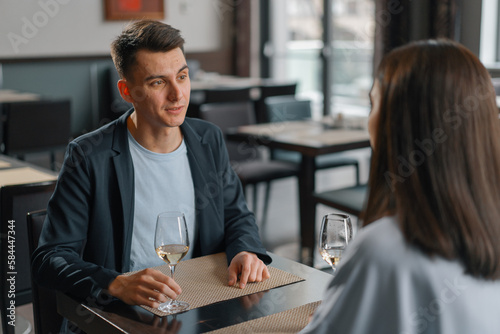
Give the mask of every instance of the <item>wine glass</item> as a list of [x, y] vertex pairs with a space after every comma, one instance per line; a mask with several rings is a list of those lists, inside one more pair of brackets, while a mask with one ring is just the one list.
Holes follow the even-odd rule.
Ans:
[[345, 214], [340, 214], [332, 213], [326, 215], [323, 217], [319, 240], [319, 250], [322, 257], [332, 267], [334, 274], [338, 264], [347, 245], [352, 240], [352, 224], [349, 216]]
[[[169, 265], [172, 279], [174, 278], [175, 267], [180, 260], [186, 255], [189, 249], [189, 241], [187, 225], [184, 214], [180, 212], [173, 211], [160, 213], [157, 218], [155, 234], [155, 250], [159, 257]], [[175, 314], [183, 311], [189, 309], [189, 304], [185, 302], [174, 300], [160, 304], [158, 308], [159, 310], [168, 314]]]

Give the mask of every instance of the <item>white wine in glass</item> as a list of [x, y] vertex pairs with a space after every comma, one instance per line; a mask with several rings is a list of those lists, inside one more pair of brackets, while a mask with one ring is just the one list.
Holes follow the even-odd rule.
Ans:
[[[169, 265], [172, 279], [174, 277], [175, 267], [178, 263], [187, 253], [189, 249], [189, 241], [187, 225], [184, 214], [181, 212], [166, 212], [158, 214], [155, 233], [155, 250], [159, 257]], [[158, 308], [159, 310], [168, 314], [175, 314], [186, 310], [189, 308], [189, 304], [185, 302], [174, 300], [160, 304]]]
[[332, 214], [324, 215], [322, 222], [319, 238], [319, 250], [322, 257], [332, 268], [335, 273], [338, 264], [342, 257], [344, 251], [347, 245], [352, 240], [352, 226], [349, 215], [343, 214]]

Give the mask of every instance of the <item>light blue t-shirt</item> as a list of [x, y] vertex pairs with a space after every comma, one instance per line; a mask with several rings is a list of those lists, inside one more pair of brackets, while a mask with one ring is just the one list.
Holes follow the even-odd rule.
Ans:
[[134, 271], [166, 264], [158, 256], [155, 251], [154, 242], [157, 215], [162, 212], [171, 211], [178, 211], [183, 212], [186, 218], [190, 243], [190, 250], [184, 259], [191, 258], [196, 233], [194, 189], [187, 153], [187, 147], [183, 140], [179, 148], [170, 153], [163, 154], [150, 151], [140, 145], [129, 132], [129, 145], [134, 168], [135, 204], [131, 254], [130, 270]]

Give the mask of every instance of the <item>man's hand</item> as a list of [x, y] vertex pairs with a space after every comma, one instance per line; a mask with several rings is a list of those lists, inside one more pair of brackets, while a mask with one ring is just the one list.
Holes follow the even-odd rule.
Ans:
[[230, 264], [228, 269], [229, 275], [228, 282], [229, 286], [235, 285], [238, 279], [238, 275], [240, 281], [239, 286], [242, 290], [246, 286], [247, 282], [260, 282], [265, 280], [270, 277], [269, 272], [266, 265], [257, 257], [257, 255], [252, 253], [243, 251], [237, 254], [232, 260]]
[[160, 303], [168, 301], [166, 296], [172, 299], [176, 299], [181, 292], [180, 286], [170, 277], [157, 270], [148, 268], [129, 276], [123, 275], [119, 275], [111, 283], [108, 289], [111, 295], [120, 299], [124, 302], [131, 305], [145, 305], [156, 309]]

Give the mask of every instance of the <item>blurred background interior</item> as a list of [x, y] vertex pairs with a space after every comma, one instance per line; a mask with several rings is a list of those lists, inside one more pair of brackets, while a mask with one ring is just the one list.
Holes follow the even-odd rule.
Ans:
[[[458, 40], [477, 54], [490, 70], [493, 77], [500, 76], [498, 65], [500, 52], [498, 0], [466, 1], [454, 0], [422, 1], [338, 0], [172, 0], [163, 2], [162, 20], [180, 29], [186, 41], [185, 47], [193, 88], [189, 116], [198, 117], [200, 105], [208, 101], [207, 87], [220, 85], [228, 88], [263, 87], [266, 83], [293, 83], [295, 98], [309, 100], [312, 118], [318, 119], [325, 115], [360, 118], [365, 121], [370, 109], [368, 95], [372, 82], [373, 69], [382, 55], [389, 50], [408, 41], [425, 38], [446, 37]], [[38, 2], [2, 1], [0, 25], [4, 37], [0, 41], [0, 60], [1, 152], [56, 171], [60, 168], [66, 143], [71, 139], [90, 131], [118, 117], [130, 107], [120, 97], [116, 88], [117, 75], [109, 55], [109, 44], [129, 20], [119, 16], [110, 17], [106, 0], [84, 1], [43, 0]], [[297, 240], [297, 182], [292, 177], [274, 181], [271, 189], [264, 237], [269, 248], [275, 251]], [[345, 167], [317, 171], [317, 188], [340, 188], [355, 184], [355, 170]], [[359, 161], [359, 175], [361, 183], [367, 180], [370, 149], [362, 149], [344, 153]], [[259, 91], [250, 91], [250, 96], [259, 110]], [[35, 116], [44, 113], [52, 118], [45, 124]], [[263, 201], [264, 189], [260, 188], [256, 201]], [[249, 80], [231, 81], [233, 77], [251, 78]], [[35, 132], [41, 128], [46, 129], [38, 138]], [[257, 114], [256, 121], [269, 121]], [[290, 257], [295, 257], [295, 251], [287, 251]], [[16, 124], [14, 115], [22, 115]], [[44, 107], [39, 100], [50, 104]], [[249, 196], [250, 206], [255, 199]]]
[[[163, 2], [159, 19], [180, 29], [186, 41], [185, 47], [193, 88], [189, 116], [198, 117], [200, 105], [208, 101], [209, 87], [238, 88], [257, 88], [278, 83], [294, 84], [293, 92], [275, 94], [293, 94], [296, 98], [310, 101], [311, 117], [317, 119], [329, 114], [333, 119], [358, 117], [365, 122], [370, 108], [368, 94], [372, 84], [373, 70], [384, 52], [409, 41], [426, 38], [447, 37], [461, 42], [478, 55], [490, 70], [493, 77], [500, 76], [498, 68], [500, 54], [499, 15], [500, 7], [497, 0], [462, 1], [458, 0], [419, 1], [349, 0], [172, 0]], [[128, 22], [127, 18], [109, 15], [107, 0], [77, 1], [43, 0], [38, 2], [3, 1], [0, 7], [0, 25], [4, 38], [0, 39], [0, 62], [1, 152], [56, 171], [60, 168], [66, 142], [118, 117], [130, 107], [120, 97], [116, 88], [117, 75], [109, 55], [109, 44]], [[272, 183], [264, 239], [270, 250], [277, 251], [284, 246], [289, 257], [296, 258], [296, 252], [287, 248], [297, 241], [298, 233], [297, 182], [295, 178], [283, 178]], [[349, 167], [318, 170], [316, 182], [317, 190], [347, 187], [356, 183], [355, 170]], [[359, 161], [359, 179], [362, 184], [367, 180], [370, 148], [342, 153]], [[258, 114], [263, 104], [258, 91], [249, 91], [256, 110], [256, 122], [270, 121]], [[260, 187], [257, 197], [249, 196], [250, 207], [255, 200], [264, 201], [264, 189]], [[37, 118], [44, 110], [51, 118], [47, 125]], [[255, 207], [261, 220], [262, 204]], [[122, 1], [125, 6], [133, 6], [134, 1]], [[322, 209], [320, 204], [317, 217], [330, 208]], [[235, 76], [249, 80], [231, 81]], [[46, 129], [37, 137], [36, 131], [40, 128]], [[44, 101], [48, 106], [39, 105], [38, 99]], [[16, 124], [14, 115], [22, 115]]]
[[[266, 122], [264, 96], [268, 86], [293, 86], [292, 91], [269, 93], [269, 95], [294, 95], [296, 99], [309, 101], [311, 118], [318, 120], [327, 115], [334, 120], [358, 119], [363, 125], [370, 110], [369, 93], [373, 80], [373, 71], [382, 55], [393, 48], [413, 40], [444, 37], [459, 41], [479, 56], [490, 72], [495, 84], [500, 76], [500, 0], [426, 0], [420, 1], [360, 0], [164, 0], [157, 18], [181, 30], [186, 41], [185, 48], [193, 88], [189, 116], [198, 117], [206, 102], [226, 102], [219, 100], [210, 101], [211, 88], [249, 88], [246, 102], [251, 101], [256, 116], [251, 122]], [[99, 127], [122, 115], [130, 106], [121, 99], [116, 88], [117, 75], [109, 54], [109, 45], [130, 19], [108, 13], [108, 1], [133, 7], [142, 1], [121, 1], [91, 0], [85, 1], [53, 0], [27, 1], [5, 0], [0, 3], [0, 28], [3, 36], [0, 40], [0, 152], [56, 172], [61, 166], [65, 146], [70, 140]], [[269, 250], [293, 259], [298, 259], [299, 227], [297, 177], [283, 177], [273, 181], [265, 214], [266, 187], [258, 186], [257, 196], [248, 196], [250, 208], [255, 208], [259, 222], [265, 221], [261, 236]], [[357, 161], [356, 169], [347, 163], [340, 168], [320, 168], [316, 173], [316, 190], [339, 189], [365, 183], [368, 176], [370, 148], [342, 152], [343, 158]], [[333, 211], [331, 207], [319, 204], [314, 224], [319, 225], [323, 214]], [[272, 157], [272, 152], [262, 148], [264, 158]], [[320, 259], [316, 259], [315, 266], [327, 266]]]

